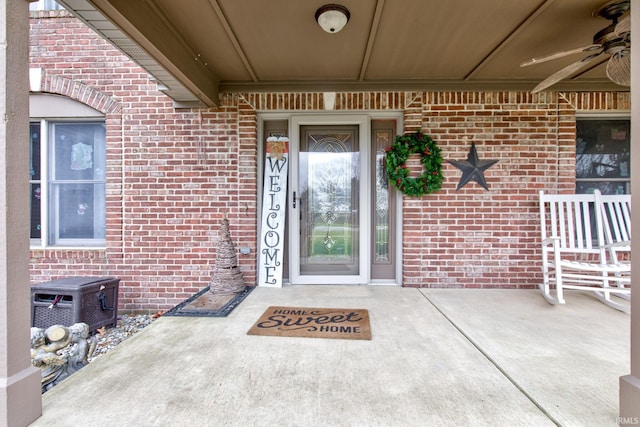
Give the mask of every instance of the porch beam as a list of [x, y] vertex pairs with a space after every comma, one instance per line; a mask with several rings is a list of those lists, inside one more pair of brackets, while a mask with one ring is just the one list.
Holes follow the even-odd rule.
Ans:
[[[531, 91], [540, 81], [507, 80], [497, 81], [471, 80], [464, 81], [452, 80], [387, 80], [383, 81], [367, 80], [362, 81], [348, 80], [332, 80], [312, 81], [284, 80], [282, 81], [268, 81], [239, 83], [235, 82], [221, 81], [219, 85], [220, 93], [269, 92], [284, 92], [288, 93], [301, 92], [342, 92], [383, 91], [423, 91], [427, 92], [454, 91]], [[617, 85], [609, 81], [581, 80], [565, 80], [554, 85], [553, 91], [577, 92], [608, 91], [618, 92], [630, 90], [629, 88]]]
[[88, 0], [91, 5], [117, 26], [130, 38], [134, 41], [208, 107], [217, 107], [219, 103], [219, 93], [218, 84], [220, 79], [209, 67], [209, 63], [212, 59], [204, 58], [187, 43], [174, 28], [170, 21], [154, 3], [149, 1], [113, 0]]

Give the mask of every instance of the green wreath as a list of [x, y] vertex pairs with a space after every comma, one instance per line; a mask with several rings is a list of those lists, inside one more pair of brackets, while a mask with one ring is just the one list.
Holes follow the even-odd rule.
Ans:
[[[425, 135], [419, 131], [414, 133], [397, 136], [394, 143], [386, 150], [386, 170], [390, 182], [404, 194], [411, 197], [419, 197], [437, 191], [441, 188], [443, 179], [442, 174], [442, 161], [441, 150], [429, 135]], [[410, 177], [410, 172], [406, 165], [407, 160], [411, 154], [420, 154], [420, 161], [424, 168], [424, 172], [418, 177]]]

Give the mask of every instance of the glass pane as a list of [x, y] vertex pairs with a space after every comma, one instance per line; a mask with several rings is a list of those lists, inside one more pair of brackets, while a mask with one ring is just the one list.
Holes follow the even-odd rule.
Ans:
[[40, 181], [41, 177], [41, 124], [38, 122], [30, 123], [30, 137], [29, 146], [30, 160], [29, 169], [30, 191], [30, 239], [41, 239], [41, 185]]
[[55, 244], [61, 239], [104, 239], [106, 234], [105, 201], [105, 184], [53, 184], [52, 189], [53, 199], [51, 217], [56, 219], [52, 231], [51, 242]]
[[630, 174], [629, 168], [630, 156], [630, 120], [577, 120], [576, 156], [576, 178], [594, 178], [598, 179], [629, 178]]
[[604, 195], [630, 194], [630, 182], [618, 181], [581, 181], [576, 183], [576, 194], [588, 194], [593, 193], [597, 189]]
[[37, 184], [31, 184], [30, 211], [30, 239], [41, 239], [41, 186], [38, 182]]
[[52, 165], [52, 175], [54, 180], [105, 180], [105, 159], [106, 155], [105, 144], [105, 131], [104, 124], [82, 124], [56, 124], [53, 131], [54, 143], [54, 161]]
[[44, 10], [63, 10], [65, 9], [56, 2], [57, 1], [51, 0], [39, 0], [29, 4], [29, 10], [37, 10], [39, 11]]
[[391, 130], [374, 130], [374, 141], [376, 152], [375, 164], [376, 178], [376, 193], [375, 214], [374, 225], [375, 229], [374, 244], [374, 264], [388, 264], [391, 260], [390, 256], [389, 237], [390, 228], [389, 191], [388, 180], [385, 167], [385, 158], [386, 148], [390, 146], [392, 141], [393, 135]]
[[357, 127], [312, 128], [303, 128], [300, 155], [300, 177], [301, 241], [300, 270], [301, 274], [344, 275], [355, 275], [359, 274], [359, 163], [359, 155], [357, 143]]
[[29, 169], [30, 180], [40, 180], [40, 164], [41, 130], [40, 123], [31, 123], [30, 126], [30, 171]]
[[51, 179], [49, 185], [50, 192], [48, 209], [49, 213], [49, 243], [53, 245], [89, 245], [104, 244], [106, 232], [105, 181], [106, 156], [104, 123], [84, 123], [53, 123], [50, 128], [51, 132], [49, 166]]

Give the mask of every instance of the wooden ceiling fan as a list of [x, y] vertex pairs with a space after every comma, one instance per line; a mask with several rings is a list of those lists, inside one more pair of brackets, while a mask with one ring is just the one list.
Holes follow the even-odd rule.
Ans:
[[592, 44], [570, 50], [558, 52], [542, 57], [531, 59], [522, 63], [521, 67], [529, 66], [545, 62], [585, 51], [586, 56], [568, 65], [550, 76], [537, 85], [531, 93], [537, 93], [574, 74], [596, 60], [601, 59], [603, 55], [610, 55], [606, 67], [606, 72], [609, 79], [618, 85], [630, 86], [630, 0], [612, 0], [599, 7], [593, 14], [612, 21], [611, 24], [594, 35]]

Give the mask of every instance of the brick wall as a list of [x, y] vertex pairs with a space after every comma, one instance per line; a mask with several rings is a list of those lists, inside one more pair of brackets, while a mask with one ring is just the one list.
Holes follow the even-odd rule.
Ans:
[[441, 287], [497, 287], [516, 288], [533, 286], [539, 281], [538, 220], [536, 199], [538, 190], [557, 191], [573, 191], [575, 135], [569, 129], [575, 129], [574, 116], [567, 113], [566, 104], [553, 95], [533, 95], [526, 93], [489, 92], [485, 93], [428, 93], [424, 102], [422, 126], [442, 145], [444, 159], [465, 159], [471, 143], [475, 143], [480, 159], [497, 159], [498, 163], [484, 172], [490, 191], [473, 182], [456, 191], [461, 172], [450, 164], [445, 167], [445, 183], [442, 191], [431, 199], [405, 201], [405, 224], [404, 251], [406, 259], [405, 285]]
[[[170, 100], [158, 90], [145, 72], [64, 11], [31, 16], [31, 67], [43, 67], [43, 91], [76, 99], [104, 113], [107, 127], [107, 248], [98, 250], [33, 250], [31, 254], [31, 279], [33, 283], [70, 275], [111, 275], [121, 278], [120, 309], [155, 311], [170, 308], [209, 284], [214, 266], [218, 227], [225, 214], [229, 218], [234, 244], [252, 249], [250, 255], [237, 255], [247, 284], [256, 284], [257, 214], [257, 111], [308, 111], [324, 109], [321, 93], [258, 93], [222, 94], [219, 110], [174, 109]], [[500, 160], [485, 173], [490, 192], [473, 182], [456, 191], [461, 171], [445, 162], [443, 190], [419, 199], [403, 198], [403, 282], [405, 286], [433, 287], [486, 287], [523, 288], [536, 286], [540, 280], [537, 190], [573, 192], [575, 171], [575, 111], [629, 111], [628, 93], [548, 93], [532, 95], [520, 92], [378, 92], [374, 93], [337, 93], [335, 111], [403, 111], [405, 130], [422, 129], [438, 142], [446, 160], [465, 160], [471, 143], [475, 142], [480, 158]]]

